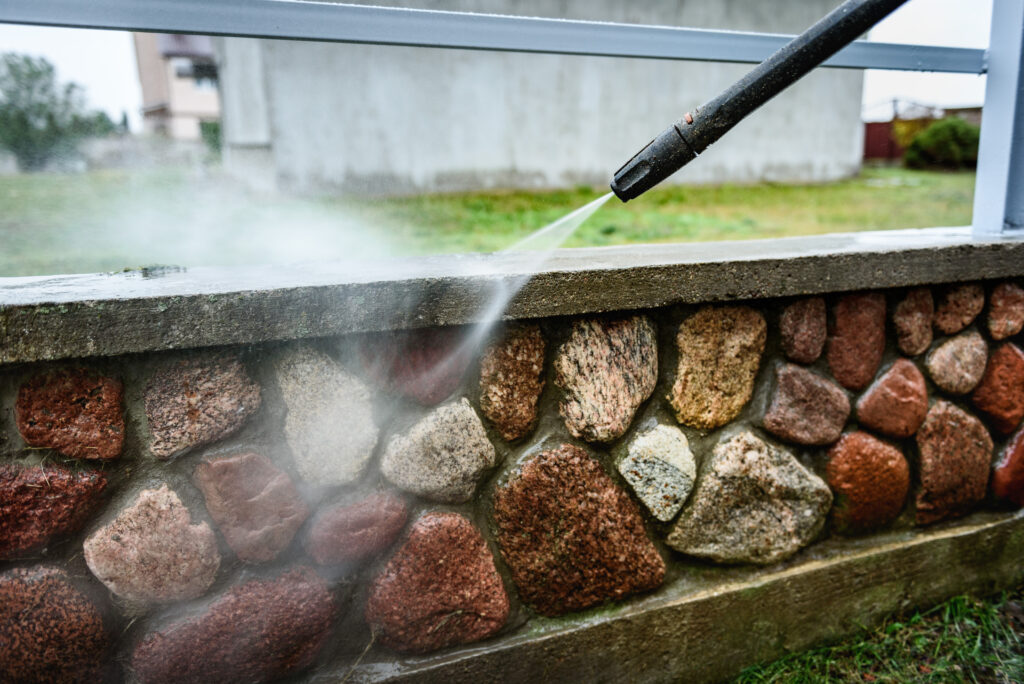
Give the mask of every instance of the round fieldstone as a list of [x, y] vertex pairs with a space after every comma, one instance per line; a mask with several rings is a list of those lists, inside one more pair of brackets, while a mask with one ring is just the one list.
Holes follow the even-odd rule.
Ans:
[[138, 681], [143, 684], [177, 684], [181, 682], [215, 682], [229, 684], [254, 684], [273, 681], [292, 675], [309, 666], [328, 639], [337, 610], [329, 586], [309, 568], [299, 568], [272, 579], [254, 579], [232, 588], [214, 601], [198, 616], [176, 621], [148, 633], [133, 651], [129, 665]]
[[807, 445], [828, 445], [838, 439], [850, 412], [849, 398], [838, 385], [803, 368], [792, 364], [782, 364], [776, 369], [773, 393], [762, 422], [764, 428], [784, 440]]
[[804, 467], [787, 451], [771, 446], [750, 432], [746, 431], [720, 441], [716, 446], [688, 505], [684, 508], [667, 539], [668, 545], [683, 553], [723, 563], [744, 563], [767, 564], [785, 559], [813, 540], [823, 527], [832, 501], [831, 492], [823, 481]]
[[0, 575], [0, 681], [16, 684], [85, 684], [104, 681], [110, 639], [104, 627], [100, 609], [92, 600], [76, 588], [63, 570], [47, 566], [10, 569]]
[[631, 422], [637, 409], [653, 392], [657, 380], [658, 356], [655, 327], [647, 316], [635, 316], [617, 320], [595, 319], [575, 320], [569, 338], [559, 347], [554, 364], [555, 383], [566, 392], [559, 408], [569, 432], [575, 437], [592, 442], [610, 442], [624, 434]]
[[857, 404], [857, 417], [860, 424], [885, 435], [902, 438], [913, 435], [924, 420], [928, 409], [928, 396], [924, 377], [913, 362], [906, 359], [899, 359], [862, 395]]
[[743, 306], [704, 307], [681, 324], [676, 339], [679, 360], [674, 383], [668, 398], [680, 423], [694, 428], [711, 429], [722, 426], [735, 418], [750, 399], [766, 341], [767, 326], [764, 317], [753, 309]]
[[370, 391], [362, 382], [325, 354], [305, 346], [289, 349], [275, 364], [277, 379], [287, 411], [284, 432], [299, 474], [307, 482], [327, 486], [350, 484], [359, 478], [365, 470], [378, 440], [378, 429], [373, 420]]
[[289, 476], [264, 456], [248, 452], [205, 460], [196, 467], [193, 477], [204, 497], [207, 509], [231, 548], [243, 562], [256, 563], [272, 560], [289, 545], [297, 530], [309, 515], [309, 510]]
[[536, 421], [540, 396], [544, 385], [543, 374], [546, 345], [546, 340], [538, 325], [534, 324], [507, 326], [500, 338], [488, 346], [481, 359], [480, 388], [480, 407], [483, 414], [495, 427], [504, 440], [513, 441], [527, 435]]
[[481, 640], [500, 630], [508, 618], [510, 606], [502, 581], [496, 570], [493, 557], [483, 537], [467, 518], [455, 513], [428, 513], [414, 523], [407, 539], [371, 584], [365, 610], [366, 621], [382, 643], [395, 650], [420, 653]]
[[908, 464], [901, 450], [862, 431], [844, 434], [828, 452], [827, 481], [834, 494], [833, 523], [837, 531], [845, 534], [866, 532], [885, 526], [898, 516], [905, 502], [910, 482]]
[[175, 493], [164, 484], [161, 488], [142, 491], [132, 505], [122, 510], [113, 521], [91, 534], [84, 543], [84, 556], [89, 569], [111, 592], [125, 599], [144, 602], [167, 602], [194, 598], [204, 594], [213, 582], [220, 564], [220, 558], [214, 533], [206, 523], [192, 524], [189, 512]]
[[994, 288], [989, 299], [989, 308], [987, 320], [989, 330], [994, 340], [1002, 340], [1017, 334], [1024, 328], [1024, 289], [1012, 282], [1002, 282]]
[[950, 394], [959, 395], [968, 393], [978, 385], [984, 373], [988, 359], [988, 346], [979, 332], [969, 331], [960, 334], [945, 341], [937, 347], [927, 356], [925, 364], [931, 378], [939, 388]]
[[1024, 506], [1024, 429], [1017, 432], [1008, 442], [992, 474], [992, 486], [995, 496], [1001, 499], [1009, 501], [1018, 506]]
[[896, 306], [893, 315], [893, 322], [897, 338], [897, 346], [902, 353], [908, 356], [916, 356], [926, 351], [933, 341], [933, 331], [934, 304], [931, 289], [922, 287], [909, 290]]
[[374, 557], [389, 548], [404, 527], [408, 517], [408, 508], [404, 500], [392, 493], [379, 492], [351, 504], [329, 506], [321, 509], [315, 518], [304, 543], [307, 552], [319, 565], [329, 565], [355, 563]]
[[827, 319], [824, 299], [820, 297], [812, 297], [799, 300], [786, 306], [780, 317], [780, 329], [782, 348], [785, 354], [790, 360], [806, 364], [813, 363], [821, 355], [827, 335]]
[[1014, 344], [1007, 342], [998, 347], [991, 355], [981, 380], [971, 397], [975, 407], [989, 418], [994, 428], [1001, 433], [1008, 434], [1016, 429], [1024, 416], [1024, 352]]
[[122, 407], [123, 387], [120, 381], [82, 369], [70, 369], [36, 375], [19, 388], [15, 406], [15, 416], [18, 429], [28, 446], [55, 449], [65, 456], [93, 460], [105, 460], [117, 458], [122, 452], [125, 427]]
[[971, 324], [982, 310], [985, 302], [984, 290], [980, 284], [971, 283], [955, 285], [944, 288], [937, 304], [933, 321], [935, 328], [944, 334], [951, 335], [959, 332]]
[[158, 458], [168, 459], [193, 449], [219, 440], [237, 431], [261, 405], [260, 387], [250, 377], [236, 356], [217, 356], [213, 357], [188, 359], [164, 365], [155, 372], [147, 385], [144, 396], [145, 411], [152, 438], [149, 451]]
[[107, 478], [104, 473], [92, 470], [76, 472], [62, 466], [53, 465], [28, 467], [11, 464], [0, 464], [0, 560], [16, 557], [45, 544], [53, 537], [79, 531], [96, 508], [107, 485]]
[[364, 336], [358, 349], [364, 371], [379, 386], [390, 392], [413, 400], [425, 406], [434, 406], [452, 395], [458, 387], [474, 355], [470, 329], [466, 327], [455, 326], [393, 332]]
[[554, 616], [657, 588], [664, 580], [665, 564], [647, 535], [637, 506], [584, 450], [569, 444], [530, 458], [495, 494], [493, 512], [499, 547], [522, 599], [543, 615]]
[[918, 447], [921, 488], [917, 496], [916, 520], [918, 524], [926, 524], [965, 514], [985, 497], [993, 445], [989, 432], [980, 421], [951, 403], [939, 400], [931, 408], [916, 437]]
[[885, 331], [886, 305], [884, 295], [876, 292], [845, 295], [833, 307], [833, 322], [828, 340], [826, 356], [832, 374], [841, 385], [851, 390], [861, 390], [870, 383], [879, 367], [885, 347]]
[[381, 472], [387, 480], [403, 490], [433, 501], [449, 503], [463, 503], [469, 501], [484, 474], [496, 465], [496, 451], [487, 437], [483, 424], [467, 400], [463, 399], [435, 408], [404, 434], [395, 436], [389, 441], [382, 457]]
[[635, 436], [625, 448], [625, 455], [617, 461], [618, 471], [630, 486], [637, 497], [657, 520], [666, 522], [674, 518], [685, 502], [691, 491], [696, 477], [696, 464], [685, 435], [676, 427], [660, 425]]

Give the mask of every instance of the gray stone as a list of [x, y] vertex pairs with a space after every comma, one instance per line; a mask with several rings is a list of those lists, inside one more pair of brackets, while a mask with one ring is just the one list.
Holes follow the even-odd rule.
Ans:
[[387, 445], [381, 463], [381, 471], [387, 479], [401, 489], [433, 501], [452, 503], [463, 503], [471, 499], [478, 483], [486, 471], [496, 465], [496, 452], [486, 435], [482, 422], [467, 400], [464, 398], [435, 408], [404, 434], [393, 437]]
[[956, 395], [968, 393], [978, 385], [984, 373], [988, 357], [988, 349], [985, 340], [978, 332], [970, 331], [947, 340], [930, 352], [926, 359], [926, 367], [934, 383], [947, 393]]
[[683, 511], [667, 539], [669, 546], [684, 553], [726, 563], [747, 563], [768, 564], [784, 559], [812, 541], [822, 528], [832, 501], [832, 495], [826, 484], [802, 465], [787, 451], [769, 445], [750, 432], [743, 432], [718, 443], [689, 503]]
[[618, 470], [639, 499], [656, 519], [667, 523], [677, 514], [690, 494], [696, 475], [696, 464], [685, 435], [676, 427], [660, 425], [634, 437], [626, 447], [625, 454], [618, 462]]
[[378, 439], [378, 429], [373, 420], [370, 391], [361, 381], [324, 353], [302, 346], [289, 350], [276, 363], [277, 380], [287, 409], [284, 432], [300, 476], [308, 482], [324, 485], [347, 485], [359, 478], [368, 463]]

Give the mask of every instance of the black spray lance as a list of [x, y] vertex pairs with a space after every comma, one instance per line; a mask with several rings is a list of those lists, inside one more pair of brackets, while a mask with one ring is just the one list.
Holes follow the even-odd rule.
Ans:
[[717, 97], [685, 116], [650, 142], [615, 173], [610, 186], [615, 195], [624, 202], [637, 197], [656, 185], [696, 157], [749, 114], [847, 45], [907, 0], [848, 0], [776, 52]]

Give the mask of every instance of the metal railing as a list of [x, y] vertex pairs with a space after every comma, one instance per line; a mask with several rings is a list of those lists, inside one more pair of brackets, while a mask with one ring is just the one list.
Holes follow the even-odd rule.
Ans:
[[[595, 56], [758, 63], [793, 37], [773, 34], [368, 6], [296, 0], [0, 0], [0, 23], [375, 44]], [[856, 41], [824, 63], [824, 67], [988, 74], [974, 203], [973, 230], [975, 237], [1024, 236], [1024, 84], [1021, 79], [1024, 53], [1024, 0], [995, 0], [990, 43], [988, 50]]]

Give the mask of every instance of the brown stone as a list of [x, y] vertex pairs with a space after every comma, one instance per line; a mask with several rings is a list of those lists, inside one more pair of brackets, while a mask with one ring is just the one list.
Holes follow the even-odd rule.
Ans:
[[297, 530], [309, 515], [309, 508], [302, 499], [291, 478], [264, 456], [250, 452], [205, 460], [196, 467], [194, 479], [205, 498], [206, 507], [230, 546], [241, 560], [252, 563], [266, 562], [274, 558], [289, 545]]
[[993, 445], [989, 432], [980, 421], [951, 403], [939, 400], [932, 407], [916, 436], [919, 452], [921, 489], [917, 495], [917, 524], [926, 524], [965, 514], [985, 497]]
[[923, 421], [928, 410], [928, 396], [924, 377], [913, 362], [906, 359], [899, 359], [862, 395], [857, 404], [857, 417], [860, 424], [888, 436], [897, 437], [908, 437], [914, 434]]
[[927, 350], [933, 341], [932, 324], [934, 313], [934, 305], [931, 289], [922, 287], [909, 290], [896, 306], [893, 315], [893, 322], [897, 338], [897, 346], [902, 353], [909, 356], [916, 356]]
[[12, 464], [0, 464], [0, 559], [15, 557], [45, 544], [53, 537], [77, 531], [83, 526], [99, 502], [100, 495], [108, 484], [105, 473], [93, 470], [76, 472], [57, 465], [24, 467]]
[[826, 355], [832, 374], [841, 385], [851, 390], [861, 390], [870, 383], [879, 367], [885, 347], [885, 318], [886, 307], [884, 295], [876, 292], [845, 295], [840, 298], [833, 310], [833, 322], [829, 335]]
[[771, 400], [763, 419], [763, 427], [782, 439], [800, 444], [815, 445], [829, 444], [838, 439], [850, 412], [849, 399], [840, 387], [804, 368], [791, 364], [783, 364], [776, 369], [775, 383]]
[[208, 358], [189, 359], [165, 365], [155, 372], [147, 385], [144, 396], [145, 410], [152, 438], [150, 449], [156, 458], [167, 459], [221, 439], [237, 431], [261, 405], [260, 388], [248, 375], [238, 358], [230, 355]]
[[553, 616], [656, 588], [664, 581], [665, 563], [647, 536], [638, 506], [583, 449], [568, 444], [529, 459], [512, 478], [495, 492], [493, 513], [502, 554], [523, 600], [542, 614]]
[[393, 332], [364, 336], [358, 348], [365, 373], [388, 391], [406, 397], [426, 406], [432, 406], [445, 400], [457, 389], [473, 357], [472, 345], [465, 344], [470, 333], [464, 326], [447, 327]]
[[371, 584], [365, 611], [366, 621], [382, 643], [396, 650], [421, 653], [484, 639], [501, 629], [509, 615], [509, 600], [484, 538], [468, 519], [458, 513], [427, 513], [414, 523], [407, 539]]
[[71, 369], [37, 375], [20, 387], [15, 406], [16, 421], [20, 433], [29, 446], [55, 449], [63, 455], [76, 458], [106, 460], [118, 457], [122, 451], [125, 431], [122, 407], [123, 387], [120, 381], [99, 375], [83, 369]]
[[980, 284], [972, 283], [955, 285], [944, 288], [937, 304], [933, 321], [935, 328], [946, 335], [955, 334], [970, 325], [982, 310], [985, 302], [984, 290]]
[[251, 684], [273, 681], [296, 673], [309, 666], [328, 639], [337, 610], [328, 585], [309, 568], [299, 568], [270, 580], [254, 579], [232, 588], [214, 602], [199, 616], [176, 621], [146, 634], [131, 656], [130, 667], [141, 684], [176, 684], [184, 682], [215, 682], [229, 684]]
[[989, 300], [989, 308], [987, 321], [989, 330], [994, 340], [1002, 340], [1017, 334], [1024, 328], [1024, 289], [1012, 282], [1003, 282], [996, 286], [991, 293]]
[[898, 516], [903, 507], [910, 484], [908, 464], [901, 450], [862, 431], [844, 434], [828, 452], [827, 481], [834, 494], [833, 524], [840, 533], [861, 533], [887, 525]]
[[554, 361], [555, 383], [566, 392], [558, 408], [570, 433], [575, 437], [594, 442], [609, 442], [621, 436], [628, 429], [637, 409], [652, 393], [656, 384], [658, 355], [655, 327], [648, 317], [638, 315], [623, 319], [584, 319], [574, 321], [568, 340], [561, 345]]
[[827, 320], [824, 299], [820, 297], [813, 297], [799, 300], [786, 306], [780, 317], [780, 331], [783, 351], [790, 360], [806, 364], [813, 363], [821, 355], [827, 334]]
[[1024, 417], [1024, 352], [1014, 344], [1006, 342], [999, 347], [991, 354], [981, 381], [971, 396], [973, 404], [989, 418], [995, 429], [1004, 434], [1008, 434], [1014, 431]]
[[968, 331], [946, 340], [927, 356], [925, 365], [932, 379], [939, 388], [950, 394], [958, 395], [968, 393], [977, 386], [983, 375], [988, 361], [988, 347], [982, 335], [975, 331]]
[[103, 681], [109, 647], [109, 638], [104, 628], [101, 612], [95, 603], [73, 585], [63, 570], [45, 565], [25, 568], [16, 568], [0, 574], [0, 681], [15, 684], [89, 684]]
[[485, 417], [494, 424], [499, 433], [505, 440], [512, 441], [527, 435], [536, 421], [539, 400], [544, 383], [543, 374], [546, 345], [545, 337], [537, 324], [508, 326], [501, 337], [486, 349], [481, 360], [480, 391], [480, 407]]
[[320, 565], [342, 564], [359, 562], [373, 557], [390, 547], [405, 525], [408, 517], [408, 508], [404, 500], [390, 492], [378, 492], [352, 504], [330, 506], [321, 510], [315, 518], [304, 544], [307, 553]]
[[1017, 432], [1008, 442], [992, 474], [992, 486], [994, 494], [1001, 499], [1007, 500], [1018, 506], [1024, 506], [1024, 429]]
[[732, 421], [750, 400], [765, 344], [767, 328], [764, 318], [760, 313], [746, 306], [703, 307], [682, 323], [676, 338], [679, 358], [675, 380], [668, 398], [681, 424], [701, 429], [712, 429]]

